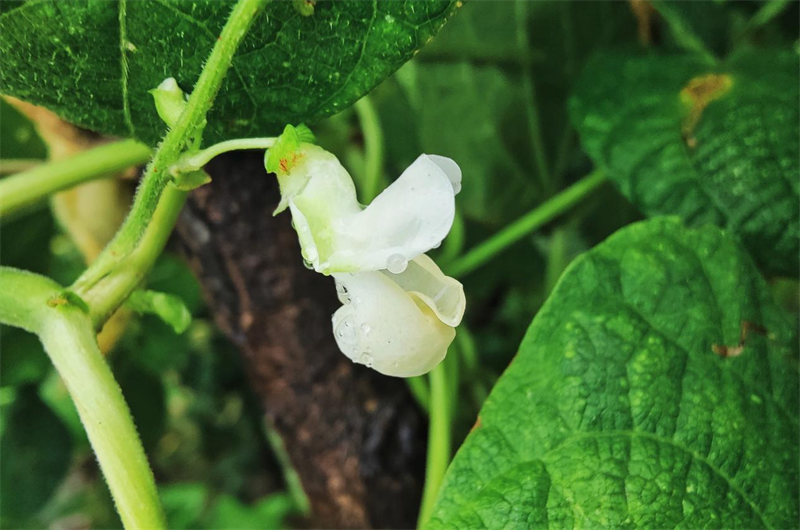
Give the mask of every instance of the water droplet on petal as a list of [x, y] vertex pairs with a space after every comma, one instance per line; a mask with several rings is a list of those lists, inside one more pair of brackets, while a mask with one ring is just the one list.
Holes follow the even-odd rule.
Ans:
[[369, 368], [372, 368], [374, 364], [374, 360], [372, 356], [366, 353], [361, 356], [360, 361], [363, 364]]
[[394, 362], [392, 365], [393, 368], [397, 368], [399, 367], [399, 363], [398, 362]]
[[341, 343], [346, 344], [355, 344], [357, 341], [357, 332], [349, 317], [339, 322], [336, 328], [335, 332]]
[[311, 246], [306, 249], [304, 249], [302, 253], [304, 258], [308, 260], [313, 262], [318, 257], [318, 253], [316, 247], [312, 246]]
[[399, 274], [405, 271], [408, 265], [408, 260], [403, 256], [399, 254], [392, 254], [387, 260], [387, 269], [390, 273], [395, 274]]
[[362, 323], [360, 327], [362, 332], [365, 333], [365, 334], [370, 332], [371, 328], [371, 326], [367, 323]]
[[308, 269], [313, 270], [314, 267], [312, 262], [311, 262], [304, 258], [303, 261], [304, 266]]

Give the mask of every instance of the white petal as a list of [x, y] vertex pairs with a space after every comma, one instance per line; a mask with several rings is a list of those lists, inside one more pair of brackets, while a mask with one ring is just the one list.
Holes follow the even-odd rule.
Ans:
[[451, 327], [457, 327], [461, 321], [466, 307], [466, 301], [462, 284], [453, 278], [446, 276], [431, 258], [424, 254], [410, 261], [406, 270], [398, 274], [393, 274], [387, 271], [381, 271], [406, 291], [417, 295], [423, 302], [427, 304], [441, 321]]
[[364, 210], [344, 221], [342, 228], [347, 231], [339, 235], [335, 252], [328, 258], [331, 272], [376, 270], [387, 269], [402, 270], [407, 262], [435, 247], [442, 241], [452, 227], [455, 211], [454, 188], [447, 173], [427, 155], [422, 155], [393, 183]]
[[460, 168], [455, 161], [447, 157], [432, 154], [430, 155], [422, 155], [426, 156], [443, 170], [451, 182], [455, 194], [459, 193], [461, 189], [462, 173]]
[[389, 277], [379, 272], [364, 272], [353, 274], [335, 274], [341, 299], [350, 301], [334, 313], [333, 320], [334, 336], [341, 351], [355, 362], [362, 363], [386, 375], [401, 377], [421, 375], [430, 371], [444, 359], [448, 347], [455, 336], [455, 329], [442, 322], [431, 308], [414, 293], [407, 293]]

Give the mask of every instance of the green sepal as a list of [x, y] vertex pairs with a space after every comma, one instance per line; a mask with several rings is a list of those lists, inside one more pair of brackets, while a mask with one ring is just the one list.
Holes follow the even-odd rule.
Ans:
[[289, 170], [294, 166], [296, 158], [296, 154], [302, 143], [312, 143], [316, 140], [313, 133], [304, 123], [297, 126], [286, 125], [284, 131], [278, 138], [274, 146], [268, 150], [265, 156], [265, 167], [268, 172], [283, 175], [288, 174]]
[[211, 177], [205, 170], [197, 170], [184, 173], [179, 173], [173, 177], [173, 185], [178, 189], [182, 191], [190, 191], [202, 186], [211, 182]]
[[127, 307], [140, 314], [153, 314], [172, 327], [176, 334], [180, 334], [187, 330], [192, 320], [191, 314], [181, 299], [173, 295], [150, 290], [138, 290], [133, 292], [126, 302]]

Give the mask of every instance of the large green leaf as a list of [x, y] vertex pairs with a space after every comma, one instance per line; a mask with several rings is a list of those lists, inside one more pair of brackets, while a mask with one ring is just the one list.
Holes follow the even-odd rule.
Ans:
[[[0, 78], [0, 91], [46, 107], [74, 123], [97, 131], [122, 136], [134, 136], [154, 144], [166, 127], [158, 117], [149, 91], [167, 77], [175, 77], [183, 90], [190, 92], [232, 6], [230, 1], [69, 1], [48, 0], [8, 5], [0, 15], [0, 56], [4, 57]], [[246, 38], [210, 114], [206, 140], [217, 141], [224, 138], [277, 133], [287, 123], [318, 120], [348, 106], [398, 68], [432, 37], [453, 11], [457, 3], [440, 0], [392, 2], [318, 2], [312, 15], [304, 18], [290, 2], [271, 2]]]
[[[798, 377], [796, 332], [784, 313], [775, 305], [761, 276], [736, 242], [712, 225], [692, 231], [673, 219], [655, 219], [628, 226], [573, 262], [530, 327], [516, 358], [487, 399], [477, 423], [448, 470], [430, 528], [794, 528], [798, 520]], [[725, 358], [717, 353], [725, 345], [736, 355], [743, 326], [750, 326], [739, 355]]]
[[586, 67], [572, 102], [573, 117], [587, 151], [624, 193], [648, 215], [677, 214], [693, 225], [710, 222], [723, 226], [739, 236], [760, 265], [769, 271], [796, 276], [800, 251], [799, 203], [800, 197], [800, 153], [798, 59], [794, 52], [752, 50], [739, 53], [721, 65], [711, 65], [692, 55], [665, 56], [618, 53], [600, 55]]

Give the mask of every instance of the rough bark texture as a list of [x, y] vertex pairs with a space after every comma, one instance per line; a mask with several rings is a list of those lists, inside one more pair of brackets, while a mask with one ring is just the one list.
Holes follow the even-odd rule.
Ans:
[[274, 218], [271, 214], [280, 198], [276, 180], [265, 174], [262, 154], [240, 152], [216, 159], [208, 168], [213, 182], [194, 191], [178, 226], [179, 239], [203, 287], [217, 322], [241, 350], [254, 389], [283, 442], [313, 507], [311, 526], [330, 528], [411, 528], [415, 526], [424, 470], [424, 444], [426, 424], [402, 380], [385, 377], [350, 361], [338, 351], [331, 332], [331, 316], [338, 304], [333, 281], [306, 269], [300, 257], [298, 241], [287, 212]]

